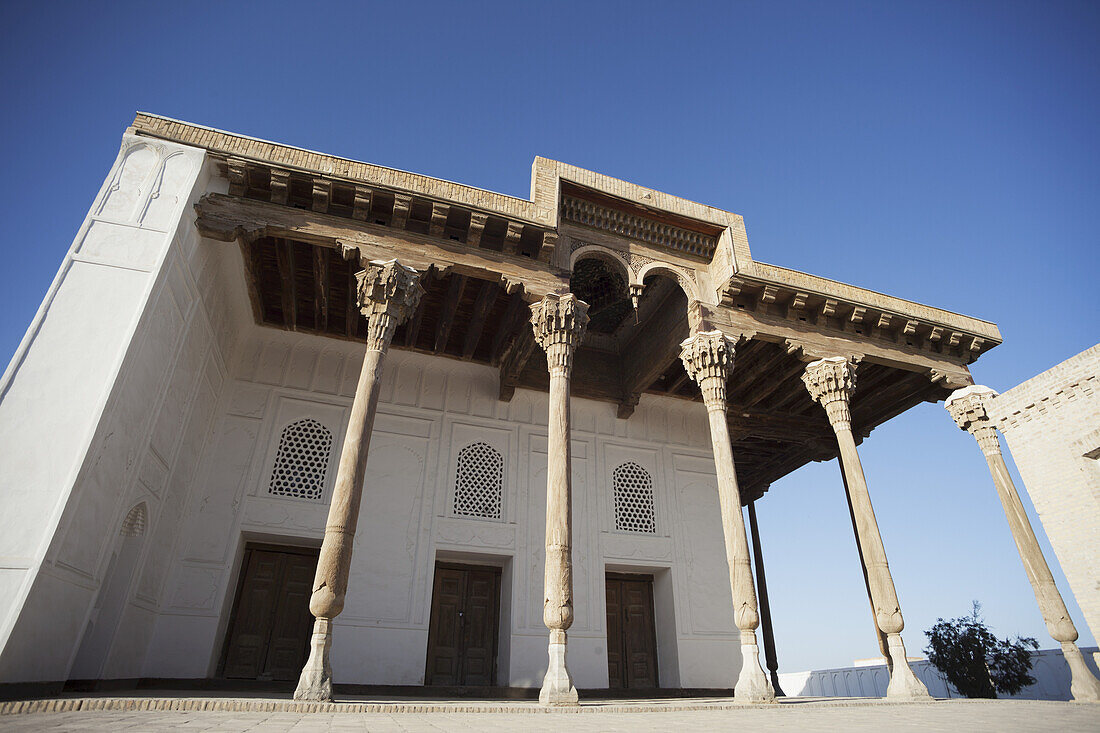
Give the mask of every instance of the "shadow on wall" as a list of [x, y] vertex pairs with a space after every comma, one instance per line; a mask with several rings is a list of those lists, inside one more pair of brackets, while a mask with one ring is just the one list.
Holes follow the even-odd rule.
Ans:
[[[779, 674], [780, 684], [788, 696], [827, 697], [884, 697], [889, 680], [886, 665], [882, 664]], [[1037, 682], [1007, 699], [1070, 701], [1070, 671], [1060, 648], [1032, 652], [1033, 666], [1031, 672]], [[947, 683], [938, 670], [925, 659], [909, 663], [915, 674], [927, 687], [932, 696], [938, 698], [960, 697], [959, 693]], [[1098, 674], [1097, 657], [1100, 651], [1097, 647], [1081, 648], [1087, 664], [1094, 674]]]

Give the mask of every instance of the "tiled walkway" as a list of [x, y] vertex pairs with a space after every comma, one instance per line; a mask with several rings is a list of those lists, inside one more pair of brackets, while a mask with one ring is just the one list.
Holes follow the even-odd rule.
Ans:
[[[589, 702], [574, 712], [546, 711], [526, 702], [377, 701], [382, 712], [343, 712], [368, 702], [350, 699], [335, 712], [260, 711], [258, 707], [275, 700], [260, 698], [180, 698], [98, 698], [97, 704], [120, 708], [163, 700], [225, 708], [241, 707], [253, 709], [183, 710], [84, 709], [55, 712], [14, 712], [0, 715], [0, 731], [155, 731], [177, 729], [196, 731], [292, 731], [296, 733], [335, 731], [558, 731], [585, 733], [592, 731], [708, 731], [713, 730], [896, 731], [1056, 731], [1063, 733], [1100, 731], [1100, 705], [1027, 701], [941, 701], [930, 703], [895, 704], [869, 700], [793, 698], [769, 707], [734, 707], [726, 700], [653, 700]], [[471, 708], [483, 712], [459, 712]]]

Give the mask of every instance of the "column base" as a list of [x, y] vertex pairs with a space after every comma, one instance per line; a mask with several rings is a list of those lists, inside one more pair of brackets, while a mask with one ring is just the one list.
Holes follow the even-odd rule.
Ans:
[[1071, 674], [1071, 693], [1073, 700], [1081, 702], [1100, 702], [1100, 683], [1088, 667], [1083, 656], [1075, 642], [1063, 642], [1061, 646]]
[[932, 699], [924, 683], [918, 679], [909, 666], [903, 641], [900, 633], [887, 634], [891, 665], [890, 678], [887, 690], [886, 697], [893, 700], [928, 700]]
[[300, 676], [300, 680], [294, 694], [294, 701], [332, 702], [332, 674], [329, 656], [332, 638], [331, 619], [316, 618], [310, 644], [310, 654]]
[[565, 631], [559, 630], [551, 630], [548, 650], [549, 658], [549, 664], [539, 696], [540, 704], [548, 706], [572, 706], [578, 704], [578, 694], [567, 668], [566, 663], [567, 644]]
[[759, 662], [759, 651], [754, 631], [742, 632], [741, 650], [743, 662], [741, 671], [734, 689], [734, 702], [752, 704], [775, 703], [775, 692]]

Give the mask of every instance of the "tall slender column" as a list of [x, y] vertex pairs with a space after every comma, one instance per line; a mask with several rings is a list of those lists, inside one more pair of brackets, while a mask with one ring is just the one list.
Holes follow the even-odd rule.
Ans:
[[567, 631], [574, 619], [571, 547], [570, 378], [574, 354], [588, 322], [588, 305], [571, 294], [550, 294], [532, 306], [531, 322], [536, 340], [546, 353], [550, 376], [546, 505], [544, 599], [544, 623], [549, 630], [549, 663], [538, 700], [545, 705], [576, 705], [579, 698], [566, 664]]
[[392, 260], [388, 262], [372, 262], [357, 275], [357, 302], [368, 323], [366, 349], [342, 449], [309, 606], [311, 613], [316, 619], [310, 644], [310, 653], [294, 695], [295, 700], [320, 701], [332, 700], [332, 675], [329, 656], [332, 639], [332, 621], [343, 609], [364, 481], [370, 439], [377, 407], [383, 359], [395, 330], [416, 308], [423, 293], [416, 271]]
[[930, 697], [925, 685], [916, 677], [909, 666], [901, 633], [904, 627], [904, 621], [889, 567], [851, 427], [849, 400], [855, 385], [855, 374], [847, 360], [840, 356], [814, 361], [806, 367], [803, 380], [812, 398], [824, 407], [836, 436], [857, 529], [857, 535], [866, 568], [878, 629], [886, 634], [891, 665], [887, 698], [926, 699]]
[[748, 504], [748, 512], [760, 606], [761, 622], [761, 629], [764, 643], [765, 659], [774, 691], [777, 697], [785, 696], [778, 679], [778, 666], [764, 565], [754, 500]]
[[977, 441], [985, 457], [1021, 559], [1049, 633], [1060, 644], [1071, 672], [1071, 693], [1077, 701], [1100, 701], [1100, 683], [1088, 668], [1076, 643], [1078, 634], [1054, 580], [1008, 470], [1001, 449], [995, 425], [989, 416], [988, 403], [998, 395], [988, 387], [974, 385], [953, 392], [946, 400], [945, 406], [959, 427], [971, 433]]
[[863, 577], [872, 614], [872, 619], [881, 654], [884, 658], [888, 669], [888, 673], [892, 673], [892, 660], [890, 656], [886, 634], [879, 628], [877, 623], [874, 599], [871, 591], [867, 567], [860, 541], [858, 527], [852, 502], [851, 493], [849, 489], [842, 458], [838, 457], [838, 462], [841, 469], [841, 476], [851, 520]]
[[733, 367], [734, 343], [719, 331], [699, 332], [682, 343], [681, 359], [689, 376], [699, 384], [708, 413], [718, 485], [718, 490], [726, 553], [730, 573], [735, 622], [741, 635], [742, 668], [735, 686], [735, 699], [744, 702], [775, 702], [775, 693], [761, 667], [755, 630], [760, 625], [744, 521], [727, 420], [726, 384]]

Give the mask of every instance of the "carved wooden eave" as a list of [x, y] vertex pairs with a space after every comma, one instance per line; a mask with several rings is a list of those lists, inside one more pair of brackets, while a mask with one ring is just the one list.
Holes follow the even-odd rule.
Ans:
[[394, 333], [393, 347], [488, 365], [500, 370], [500, 399], [509, 399], [517, 387], [547, 391], [549, 382], [545, 356], [532, 339], [527, 305], [551, 292], [582, 288], [594, 272], [614, 287], [592, 288], [606, 300], [601, 330], [597, 308], [575, 359], [571, 388], [576, 397], [615, 403], [619, 417], [628, 420], [645, 394], [699, 401], [701, 395], [679, 360], [680, 341], [693, 331], [717, 329], [739, 342], [728, 388], [728, 422], [743, 499], [751, 502], [782, 476], [808, 462], [834, 458], [837, 444], [822, 408], [810, 398], [800, 378], [808, 361], [840, 355], [853, 361], [857, 377], [851, 404], [853, 428], [859, 441], [877, 426], [921, 402], [943, 399], [952, 389], [972, 383], [968, 365], [1002, 340], [995, 324], [752, 259], [742, 216], [546, 158], [533, 161], [530, 200], [140, 113], [130, 131], [204, 149], [229, 193], [208, 193], [196, 203], [197, 228], [205, 238], [239, 243], [256, 323], [353, 341], [364, 339], [364, 323], [354, 303], [354, 273], [362, 261], [396, 259], [420, 271], [425, 294], [415, 314]]

